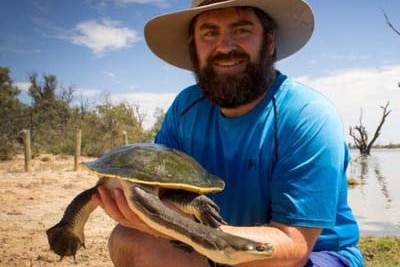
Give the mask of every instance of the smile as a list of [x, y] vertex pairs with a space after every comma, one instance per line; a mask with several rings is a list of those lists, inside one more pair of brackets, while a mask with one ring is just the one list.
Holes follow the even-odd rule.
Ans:
[[229, 60], [223, 60], [215, 61], [214, 64], [216, 66], [226, 68], [235, 67], [243, 63], [245, 61], [242, 59], [238, 60], [233, 60], [235, 61]]
[[246, 68], [246, 60], [242, 58], [238, 58], [232, 59], [233, 58], [229, 59], [224, 59], [214, 60], [213, 64], [213, 68], [216, 73], [234, 75], [243, 72]]

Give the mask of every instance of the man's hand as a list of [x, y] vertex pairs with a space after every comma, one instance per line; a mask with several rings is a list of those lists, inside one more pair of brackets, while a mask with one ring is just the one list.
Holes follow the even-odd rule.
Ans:
[[114, 199], [111, 194], [105, 186], [99, 186], [97, 194], [93, 195], [93, 199], [98, 205], [102, 207], [107, 214], [113, 219], [120, 224], [126, 227], [132, 228], [157, 236], [161, 235], [153, 229], [149, 227], [146, 223], [142, 221], [134, 211], [130, 209], [126, 199], [122, 190], [118, 188], [113, 190]]

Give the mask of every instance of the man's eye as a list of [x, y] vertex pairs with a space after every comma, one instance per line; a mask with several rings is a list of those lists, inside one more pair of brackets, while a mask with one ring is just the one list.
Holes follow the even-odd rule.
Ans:
[[235, 31], [236, 34], [239, 35], [245, 35], [251, 33], [251, 29], [247, 28], [237, 28]]
[[211, 31], [206, 31], [203, 35], [203, 36], [208, 37], [212, 37], [217, 35], [217, 31], [213, 31], [215, 30]]

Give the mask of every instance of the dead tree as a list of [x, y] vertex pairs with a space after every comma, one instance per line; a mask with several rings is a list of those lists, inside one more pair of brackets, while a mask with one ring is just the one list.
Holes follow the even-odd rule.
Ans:
[[384, 14], [386, 21], [386, 22], [391, 29], [396, 33], [399, 35], [400, 35], [400, 31], [396, 28], [395, 27], [391, 22], [388, 17], [385, 11], [383, 10], [382, 10]]
[[358, 125], [351, 127], [350, 126], [350, 130], [349, 134], [353, 139], [355, 146], [359, 150], [362, 155], [370, 155], [370, 152], [373, 145], [379, 136], [380, 136], [382, 127], [385, 122], [387, 116], [390, 114], [391, 110], [388, 110], [389, 105], [389, 101], [388, 101], [385, 106], [381, 106], [382, 111], [382, 116], [379, 124], [374, 133], [373, 137], [369, 142], [369, 138], [368, 133], [365, 127], [362, 122], [362, 118], [363, 114], [361, 109], [361, 113], [359, 121], [359, 125]]

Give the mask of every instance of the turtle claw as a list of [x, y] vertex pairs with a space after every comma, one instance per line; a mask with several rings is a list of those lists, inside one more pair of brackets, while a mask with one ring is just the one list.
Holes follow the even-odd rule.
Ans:
[[64, 226], [57, 224], [46, 231], [47, 236], [50, 247], [50, 249], [60, 256], [60, 261], [66, 256], [73, 256], [75, 262], [75, 257], [77, 250], [81, 247], [85, 247], [84, 242], [72, 231], [70, 227]]
[[219, 213], [220, 209], [218, 205], [213, 202], [212, 200], [207, 197], [203, 195], [199, 195], [199, 196], [193, 199], [191, 203], [192, 206], [196, 208], [199, 212], [199, 218], [197, 218], [201, 223], [209, 226], [213, 228], [217, 228], [223, 224], [227, 224], [223, 219]]
[[169, 241], [172, 246], [181, 250], [187, 253], [192, 253], [194, 251], [193, 247], [182, 242], [177, 240], [171, 240]]

